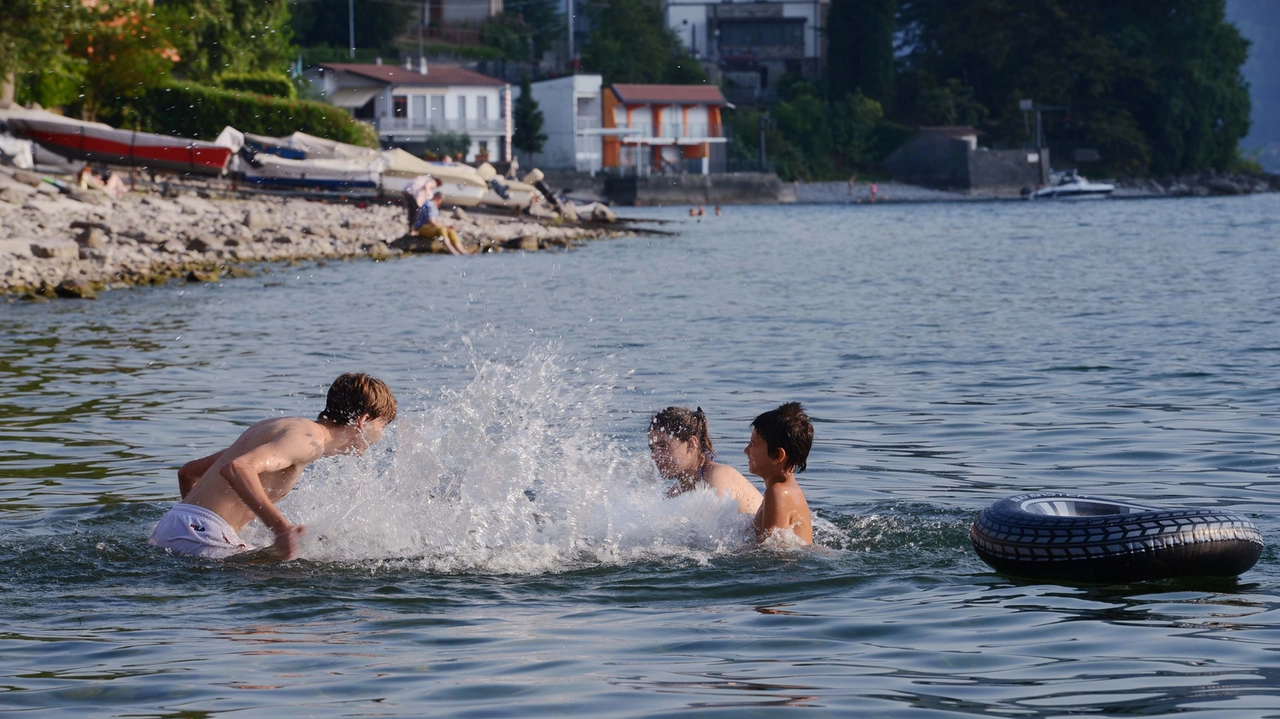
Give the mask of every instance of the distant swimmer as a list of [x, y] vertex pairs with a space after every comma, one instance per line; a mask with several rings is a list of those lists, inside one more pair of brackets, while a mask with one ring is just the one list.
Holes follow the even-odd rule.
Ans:
[[799, 402], [791, 402], [758, 416], [752, 423], [753, 430], [750, 441], [744, 451], [748, 459], [749, 471], [763, 479], [766, 487], [761, 505], [755, 516], [757, 539], [764, 540], [780, 529], [789, 530], [807, 544], [812, 544], [812, 518], [806, 499], [795, 478], [795, 474], [805, 471], [814, 433], [813, 425]]
[[649, 424], [649, 444], [652, 456], [660, 474], [667, 479], [674, 479], [677, 483], [667, 492], [670, 498], [701, 487], [711, 488], [720, 496], [732, 498], [737, 501], [741, 513], [755, 513], [763, 501], [761, 493], [737, 470], [727, 465], [716, 462], [705, 414], [700, 408], [693, 411], [686, 408], [673, 406], [656, 413]]
[[304, 418], [274, 418], [255, 423], [226, 449], [183, 465], [178, 473], [181, 501], [162, 517], [150, 540], [150, 545], [200, 557], [225, 558], [252, 549], [237, 535], [253, 518], [259, 518], [275, 535], [273, 549], [281, 560], [293, 559], [298, 554], [304, 527], [291, 524], [275, 506], [293, 487], [305, 467], [320, 458], [341, 454], [360, 454], [381, 438], [384, 429], [396, 416], [397, 404], [386, 384], [363, 373], [347, 373], [338, 377], [329, 389], [326, 406], [315, 422]]

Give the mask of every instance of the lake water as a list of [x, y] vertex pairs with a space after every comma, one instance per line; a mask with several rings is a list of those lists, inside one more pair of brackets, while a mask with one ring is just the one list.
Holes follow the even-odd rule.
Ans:
[[[636, 211], [677, 221], [678, 236], [604, 240], [567, 252], [278, 266], [254, 279], [106, 292], [99, 301], [0, 304], [0, 709], [46, 716], [740, 717], [744, 716], [1005, 717], [1113, 716], [1280, 717], [1280, 250], [1280, 195], [1203, 200], [732, 208], [694, 223], [680, 210]], [[314, 415], [333, 376], [357, 368], [387, 379], [401, 400], [401, 418], [367, 456], [321, 461], [281, 507], [313, 530], [304, 561], [251, 568], [172, 556], [146, 546], [151, 528], [177, 497], [176, 467], [224, 446], [247, 424], [272, 414]], [[1257, 566], [1237, 579], [1188, 579], [1099, 586], [1026, 582], [994, 573], [972, 552], [967, 529], [980, 508], [1006, 495], [1041, 489], [1085, 492], [1160, 504], [1234, 508], [1258, 524], [1268, 545]], [[672, 403], [704, 407], [720, 457], [745, 472], [744, 446], [752, 417], [786, 400], [804, 401], [818, 427], [808, 471], [798, 477], [819, 520], [816, 550], [753, 546], [731, 504], [702, 493], [666, 501], [647, 456], [644, 432], [650, 412]]]

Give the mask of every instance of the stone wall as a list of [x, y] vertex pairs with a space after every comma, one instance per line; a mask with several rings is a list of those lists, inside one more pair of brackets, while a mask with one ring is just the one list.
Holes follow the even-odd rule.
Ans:
[[989, 150], [982, 148], [968, 154], [969, 190], [1019, 192], [1024, 188], [1034, 188], [1047, 183], [1046, 171], [1049, 151], [1045, 149], [1038, 153], [1034, 150]]
[[921, 132], [892, 153], [885, 161], [885, 166], [895, 179], [905, 182], [946, 189], [969, 189], [969, 146], [966, 141], [931, 132]]
[[[920, 132], [886, 159], [885, 166], [896, 180], [943, 189], [1017, 192], [1023, 188], [1034, 188], [1047, 182], [1048, 150], [991, 150], [986, 148], [970, 149], [966, 141], [931, 132]], [[1033, 157], [1039, 158], [1034, 163], [1028, 160]]]
[[614, 204], [648, 206], [671, 205], [771, 204], [795, 201], [794, 192], [773, 173], [727, 173], [706, 175], [656, 175], [638, 178], [611, 178], [606, 181], [605, 191]]

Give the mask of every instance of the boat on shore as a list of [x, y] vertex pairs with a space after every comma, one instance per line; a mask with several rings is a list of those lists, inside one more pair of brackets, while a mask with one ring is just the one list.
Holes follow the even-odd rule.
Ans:
[[28, 139], [61, 156], [93, 163], [147, 168], [205, 175], [222, 175], [227, 169], [232, 150], [217, 143], [114, 128], [106, 124], [73, 119], [45, 111], [15, 108], [0, 111], [0, 120], [14, 136]]
[[404, 191], [415, 177], [428, 174], [438, 178], [438, 189], [446, 204], [463, 207], [473, 207], [480, 204], [488, 192], [488, 185], [475, 168], [457, 163], [439, 163], [422, 160], [399, 148], [382, 151], [381, 155], [386, 163], [381, 176], [381, 186], [384, 191], [393, 192]]
[[1057, 173], [1053, 173], [1050, 184], [1030, 192], [1026, 197], [1031, 200], [1046, 199], [1076, 200], [1091, 199], [1102, 199], [1111, 195], [1115, 189], [1115, 185], [1110, 183], [1093, 182], [1078, 174], [1076, 168]]

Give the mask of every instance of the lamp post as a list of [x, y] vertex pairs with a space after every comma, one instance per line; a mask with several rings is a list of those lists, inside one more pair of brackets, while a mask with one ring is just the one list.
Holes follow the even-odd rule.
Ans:
[[354, 61], [355, 55], [355, 41], [354, 18], [354, 0], [348, 0], [349, 8], [349, 34], [350, 56]]

